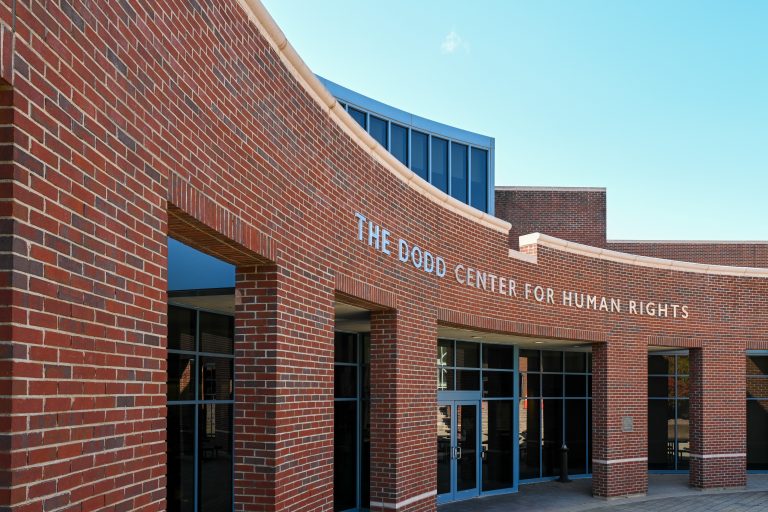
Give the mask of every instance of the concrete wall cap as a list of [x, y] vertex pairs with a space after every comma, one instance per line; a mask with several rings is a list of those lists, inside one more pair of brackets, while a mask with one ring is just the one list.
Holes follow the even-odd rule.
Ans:
[[543, 186], [496, 186], [495, 191], [541, 191], [564, 192], [606, 192], [606, 187], [565, 187]]
[[557, 238], [541, 233], [533, 233], [518, 237], [520, 247], [535, 245], [547, 247], [566, 252], [583, 256], [631, 265], [670, 270], [715, 275], [722, 275], [746, 277], [768, 278], [768, 269], [704, 264], [687, 262], [629, 254], [608, 249], [593, 247]]
[[632, 240], [611, 239], [607, 240], [607, 244], [651, 244], [655, 245], [662, 244], [697, 245], [768, 245], [768, 241], [748, 240], [741, 241], [737, 240]]
[[344, 110], [336, 107], [338, 103], [292, 47], [284, 34], [264, 6], [259, 0], [238, 0], [250, 19], [281, 58], [289, 71], [299, 83], [309, 94], [352, 139], [361, 146], [384, 167], [418, 193], [450, 211], [492, 230], [508, 235], [511, 228], [511, 224], [472, 207], [446, 194], [433, 185], [425, 181], [400, 162], [384, 148], [369, 134]]
[[509, 257], [516, 260], [523, 261], [528, 263], [537, 264], [537, 256], [535, 255], [524, 253], [510, 248], [509, 253]]

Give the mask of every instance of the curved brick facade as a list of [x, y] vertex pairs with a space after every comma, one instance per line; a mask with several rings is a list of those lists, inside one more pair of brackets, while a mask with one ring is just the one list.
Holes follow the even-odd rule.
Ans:
[[[0, 5], [3, 92], [2, 335], [0, 354], [0, 510], [165, 510], [166, 239], [168, 235], [237, 265], [236, 345], [235, 510], [329, 510], [332, 505], [332, 432], [334, 299], [361, 304], [372, 310], [372, 502], [402, 510], [435, 510], [434, 377], [437, 324], [549, 339], [574, 339], [594, 344], [594, 489], [602, 497], [646, 491], [646, 431], [622, 432], [621, 419], [630, 415], [638, 426], [646, 423], [647, 346], [690, 347], [696, 372], [691, 399], [692, 483], [707, 488], [745, 484], [744, 351], [768, 348], [768, 278], [757, 272], [751, 277], [682, 271], [622, 263], [539, 244], [522, 248], [537, 258], [510, 257], [507, 234], [481, 225], [432, 201], [408, 185], [337, 123], [311, 95], [249, 16], [249, 1], [196, 2], [33, 2]], [[397, 260], [397, 241], [401, 238], [446, 261], [446, 275], [442, 278]], [[391, 233], [391, 256], [377, 249], [358, 237], [358, 212]], [[629, 300], [669, 304], [667, 318], [629, 313]], [[562, 305], [563, 291], [597, 296], [597, 310]], [[517, 296], [499, 292], [490, 290], [490, 274], [514, 279]], [[459, 283], [469, 267], [486, 272], [487, 290]], [[622, 313], [599, 311], [602, 296], [622, 301]], [[687, 305], [687, 318], [672, 318], [672, 305]], [[544, 301], [536, 301], [536, 286], [543, 286]]]

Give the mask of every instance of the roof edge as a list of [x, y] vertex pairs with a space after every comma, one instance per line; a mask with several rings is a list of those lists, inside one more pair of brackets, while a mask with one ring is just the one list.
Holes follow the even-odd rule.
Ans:
[[495, 190], [500, 191], [550, 191], [575, 192], [579, 191], [592, 192], [605, 192], [608, 190], [604, 187], [568, 187], [546, 186], [495, 186]]
[[607, 244], [615, 243], [638, 244], [686, 244], [695, 245], [699, 244], [710, 245], [764, 245], [768, 246], [768, 240], [763, 241], [757, 240], [632, 240], [611, 239], [607, 240]]
[[520, 247], [534, 245], [548, 247], [553, 249], [578, 255], [630, 265], [668, 270], [715, 275], [723, 275], [745, 277], [768, 278], [768, 269], [762, 268], [715, 265], [685, 262], [630, 254], [602, 248], [594, 247], [564, 240], [541, 233], [534, 233], [526, 235], [519, 236]]

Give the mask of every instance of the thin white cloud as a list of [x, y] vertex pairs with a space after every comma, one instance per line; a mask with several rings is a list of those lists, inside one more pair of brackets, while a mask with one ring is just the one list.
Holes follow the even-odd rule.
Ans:
[[452, 54], [462, 49], [465, 53], [469, 53], [469, 45], [455, 30], [451, 30], [445, 37], [441, 45], [441, 51], [445, 54]]

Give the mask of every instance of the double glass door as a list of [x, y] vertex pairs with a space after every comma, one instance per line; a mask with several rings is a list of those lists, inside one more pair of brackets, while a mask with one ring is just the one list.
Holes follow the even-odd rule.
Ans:
[[438, 503], [467, 498], [479, 495], [479, 461], [480, 431], [479, 400], [463, 401], [454, 400], [452, 401], [439, 401], [437, 409], [437, 473]]

